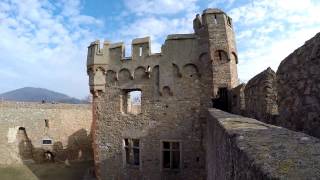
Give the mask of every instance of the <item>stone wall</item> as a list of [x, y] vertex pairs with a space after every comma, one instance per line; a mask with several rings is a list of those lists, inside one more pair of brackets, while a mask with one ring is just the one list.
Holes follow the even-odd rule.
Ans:
[[245, 87], [244, 91], [245, 97], [245, 111], [244, 115], [250, 117], [255, 118], [264, 122], [269, 123], [275, 124], [275, 117], [278, 113], [277, 101], [276, 80], [276, 75], [274, 71], [270, 68], [268, 68], [254, 77], [250, 80], [248, 82]]
[[266, 179], [320, 179], [320, 140], [307, 135], [264, 123], [253, 119], [231, 114], [215, 109], [210, 109], [208, 114], [207, 125], [207, 168], [208, 172], [207, 177], [208, 180], [218, 180], [240, 179], [253, 180], [257, 179], [261, 180]]
[[282, 61], [277, 71], [278, 100], [280, 117], [282, 125], [294, 130], [301, 131], [320, 138], [320, 32], [316, 36], [309, 40], [301, 47], [296, 50]]
[[[204, 141], [203, 132], [204, 126], [200, 114], [200, 98], [199, 94], [202, 94], [200, 72], [202, 67], [198, 64], [197, 51], [190, 51], [197, 48], [197, 43], [194, 38], [187, 36], [183, 37], [175, 36], [175, 39], [169, 39], [163, 47], [164, 54], [161, 56], [149, 56], [147, 60], [134, 61], [130, 62], [124, 62], [123, 66], [138, 66], [134, 72], [134, 77], [130, 78], [129, 73], [124, 73], [124, 70], [118, 74], [118, 80], [112, 82], [111, 74], [107, 73], [105, 92], [99, 96], [94, 98], [94, 103], [97, 107], [95, 111], [97, 115], [95, 132], [96, 136], [95, 145], [96, 154], [95, 159], [98, 176], [102, 179], [185, 179], [205, 179], [205, 157], [203, 145]], [[164, 169], [163, 164], [162, 151], [163, 141], [180, 143], [180, 161], [179, 168], [173, 169]], [[124, 146], [125, 139], [139, 139], [140, 154], [139, 165], [135, 165], [126, 162], [126, 152]], [[141, 92], [141, 113], [138, 114], [126, 112], [127, 100], [128, 92], [139, 89]], [[151, 67], [150, 76], [143, 67], [138, 68], [141, 61], [143, 61]], [[157, 58], [161, 58], [160, 66], [157, 65], [153, 66], [148, 62], [157, 62]], [[204, 106], [208, 105], [211, 100], [208, 97]], [[191, 52], [187, 54], [182, 52]], [[172, 59], [176, 61], [171, 62]]]
[[[0, 101], [0, 164], [6, 164], [23, 163], [23, 160], [29, 160], [31, 159], [37, 162], [44, 162], [44, 151], [51, 151], [57, 161], [63, 161], [67, 159], [72, 160], [83, 160], [92, 159], [91, 137], [90, 135], [92, 119], [91, 105], [49, 104], [16, 102], [15, 102], [4, 102]], [[53, 144], [49, 145], [43, 144], [43, 140], [51, 140]]]

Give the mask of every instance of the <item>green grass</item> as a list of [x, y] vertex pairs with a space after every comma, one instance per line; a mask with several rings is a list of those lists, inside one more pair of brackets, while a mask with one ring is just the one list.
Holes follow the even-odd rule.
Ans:
[[88, 168], [93, 166], [93, 161], [88, 161], [86, 162], [72, 162], [70, 167], [65, 166], [63, 163], [54, 163], [36, 164], [20, 165], [10, 166], [6, 167], [0, 166], [0, 180], [81, 180], [86, 172]]

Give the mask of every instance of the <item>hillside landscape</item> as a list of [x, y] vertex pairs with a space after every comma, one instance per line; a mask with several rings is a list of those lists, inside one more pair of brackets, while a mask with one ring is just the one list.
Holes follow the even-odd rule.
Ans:
[[77, 104], [88, 103], [88, 101], [75, 98], [69, 96], [61, 93], [52, 91], [47, 89], [41, 88], [27, 87], [26, 87], [14, 90], [0, 94], [0, 100], [11, 101], [35, 102], [41, 102], [43, 101], [53, 103], [53, 102], [58, 103], [64, 103]]

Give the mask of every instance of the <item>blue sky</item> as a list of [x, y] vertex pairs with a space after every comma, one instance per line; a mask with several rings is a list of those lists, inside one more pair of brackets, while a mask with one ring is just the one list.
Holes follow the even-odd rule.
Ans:
[[276, 70], [282, 59], [320, 31], [320, 20], [319, 15], [320, 1], [316, 0], [67, 0], [0, 0], [0, 93], [22, 87], [29, 86], [46, 88], [80, 98], [88, 96], [88, 79], [85, 68], [87, 48], [88, 44], [97, 39], [114, 41], [125, 41], [128, 52], [132, 38], [150, 36], [152, 40], [152, 52], [158, 52], [166, 36], [173, 33], [192, 33], [192, 20], [196, 14], [209, 7], [218, 7], [228, 13], [233, 19], [236, 33], [239, 61], [238, 71], [241, 81], [246, 81], [269, 66]]

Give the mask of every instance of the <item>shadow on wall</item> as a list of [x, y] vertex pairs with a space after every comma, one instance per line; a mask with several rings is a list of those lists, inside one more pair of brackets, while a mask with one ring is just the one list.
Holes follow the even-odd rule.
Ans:
[[[64, 147], [61, 141], [52, 142], [52, 140], [46, 139], [42, 139], [42, 147], [34, 147], [31, 140], [29, 139], [27, 129], [21, 126], [18, 130], [17, 134], [19, 153], [24, 165], [28, 167], [38, 179], [64, 179], [65, 175], [66, 179], [82, 179], [84, 175], [89, 168], [93, 166], [92, 158], [93, 158], [91, 133], [87, 135], [87, 131], [84, 129], [80, 129], [68, 137], [68, 142], [66, 147]], [[50, 174], [56, 177], [46, 177]]]

